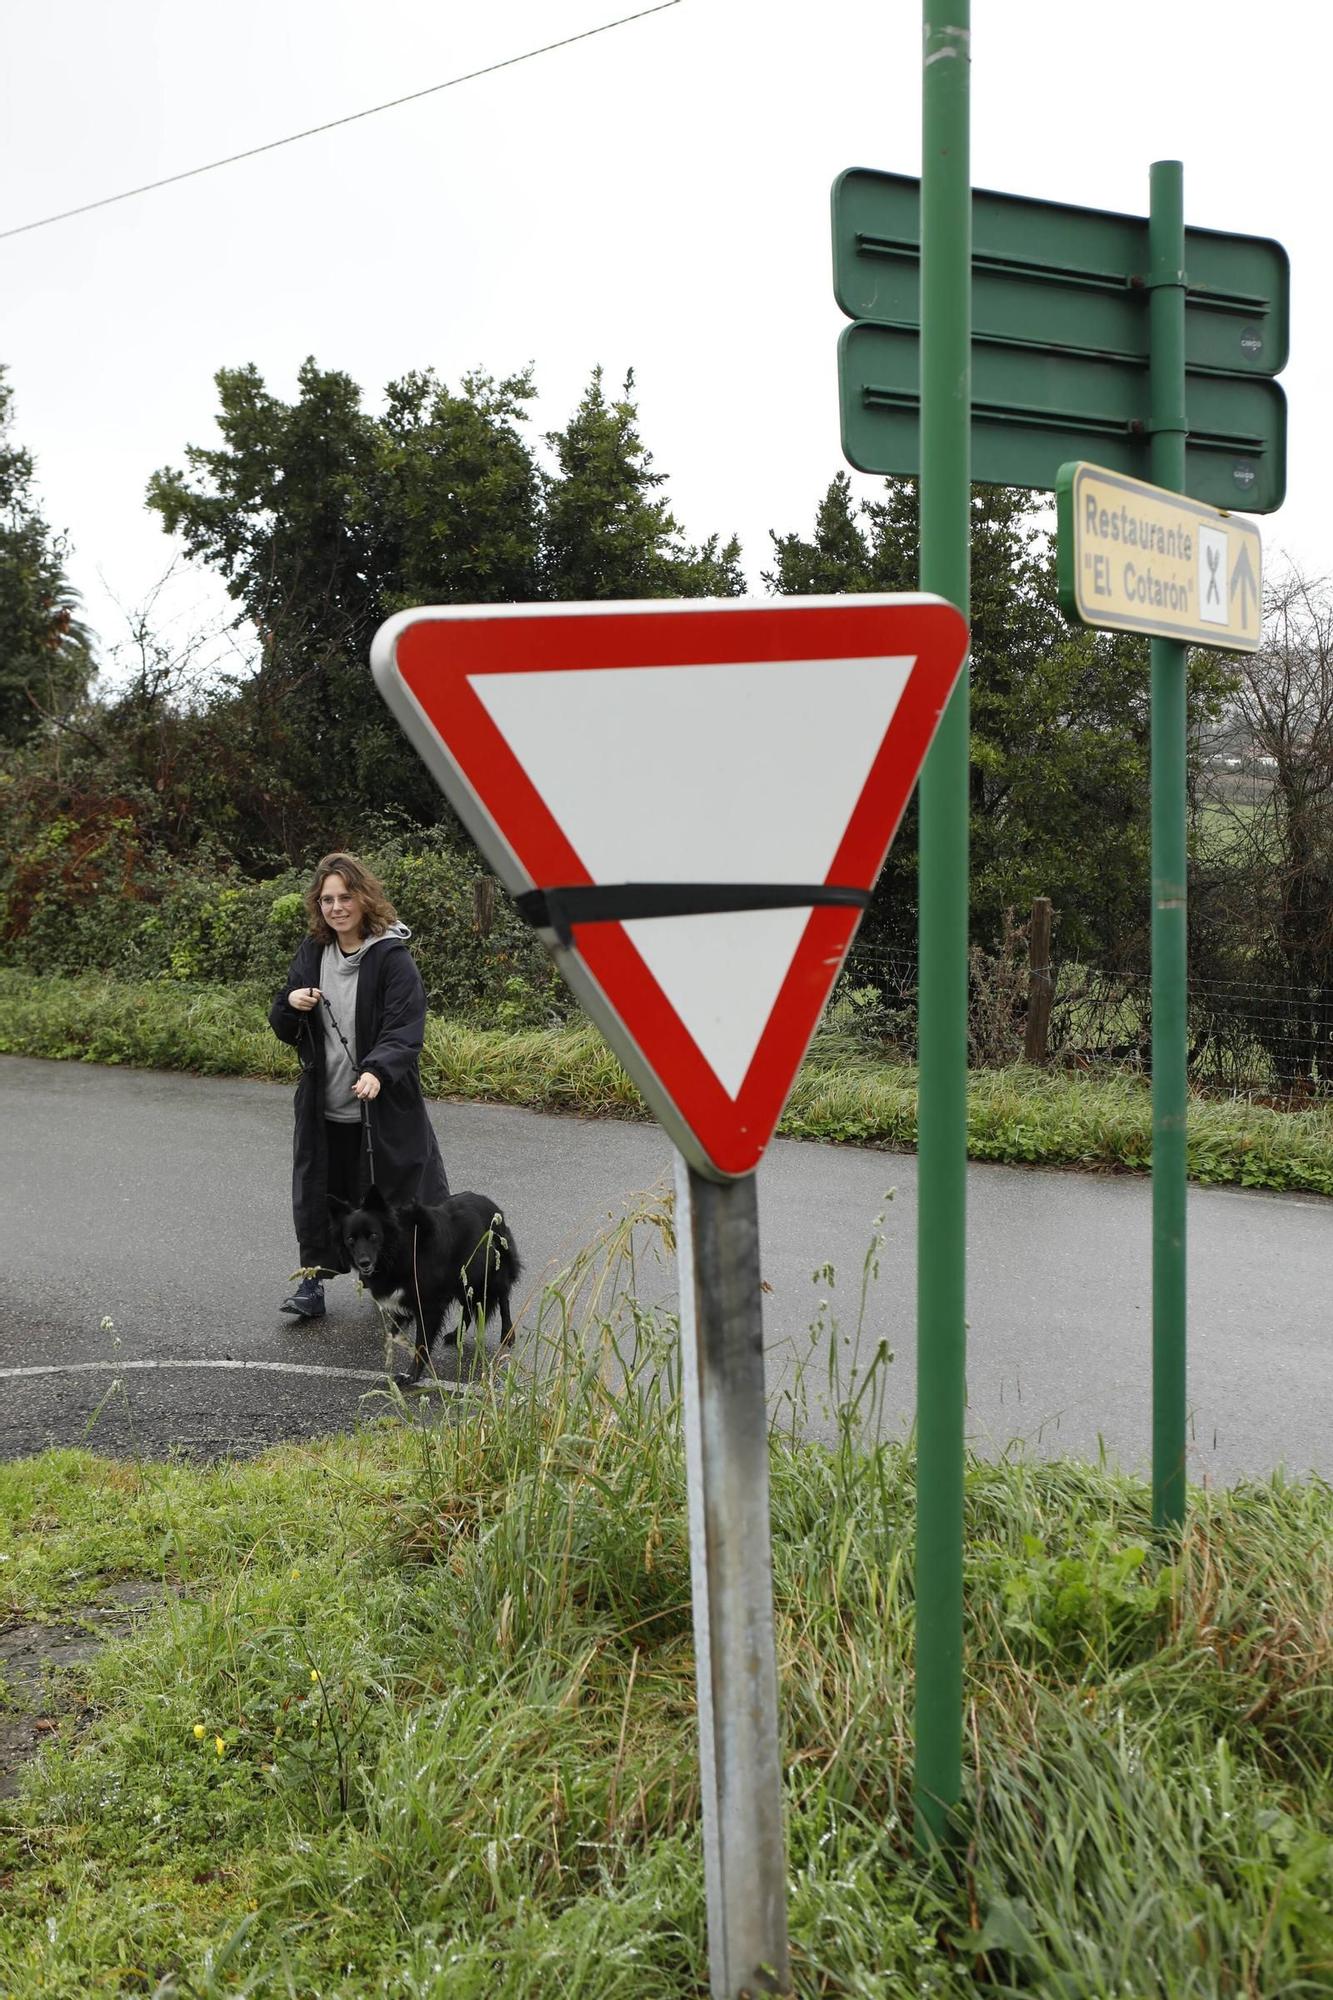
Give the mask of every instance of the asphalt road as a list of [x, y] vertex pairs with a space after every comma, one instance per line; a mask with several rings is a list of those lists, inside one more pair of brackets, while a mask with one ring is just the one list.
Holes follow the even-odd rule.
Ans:
[[[0, 1296], [0, 1458], [81, 1441], [102, 1452], [238, 1452], [351, 1424], [379, 1407], [384, 1347], [375, 1311], [346, 1278], [329, 1287], [330, 1315], [312, 1327], [277, 1312], [296, 1258], [289, 1219], [290, 1091], [283, 1086], [0, 1058], [0, 1237], [6, 1283]], [[976, 1165], [969, 1171], [969, 1429], [979, 1446], [1095, 1457], [1146, 1470], [1150, 1419], [1150, 1207], [1147, 1181]], [[1333, 1477], [1328, 1411], [1333, 1404], [1333, 1201], [1197, 1188], [1190, 1194], [1192, 1476], [1224, 1482], [1284, 1467]], [[883, 1420], [894, 1428], [910, 1423], [914, 1396], [915, 1158], [860, 1149], [778, 1141], [758, 1176], [770, 1393], [777, 1399], [810, 1349], [822, 1299], [842, 1341], [857, 1335], [861, 1279], [878, 1214], [885, 1239], [858, 1336], [865, 1352], [885, 1338], [893, 1350]], [[498, 1107], [444, 1103], [431, 1108], [453, 1187], [475, 1187], [501, 1201], [525, 1256], [529, 1318], [559, 1270], [642, 1191], [670, 1184], [670, 1149], [657, 1127], [544, 1116]], [[674, 1267], [641, 1231], [635, 1288], [648, 1301], [674, 1298]], [[826, 1331], [807, 1377], [817, 1402], [831, 1336]]]

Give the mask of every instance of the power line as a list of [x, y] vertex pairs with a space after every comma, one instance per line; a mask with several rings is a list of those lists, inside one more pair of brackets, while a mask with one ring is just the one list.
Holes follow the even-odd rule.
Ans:
[[659, 0], [657, 4], [589, 29], [369, 108], [123, 192], [11, 228], [0, 231], [0, 240], [45, 227], [257, 156], [497, 72], [610, 31], [679, 4], [679, 0]]

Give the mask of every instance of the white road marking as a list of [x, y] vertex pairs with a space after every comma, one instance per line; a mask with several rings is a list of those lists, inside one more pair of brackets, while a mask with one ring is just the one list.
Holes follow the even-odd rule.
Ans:
[[[348, 1380], [366, 1381], [384, 1385], [387, 1379], [384, 1372], [323, 1365], [256, 1360], [188, 1359], [165, 1358], [116, 1361], [93, 1361], [70, 1364], [44, 1364], [0, 1369], [0, 1380], [35, 1377], [69, 1373], [108, 1372], [116, 1374], [134, 1371], [211, 1369], [215, 1370], [264, 1371]], [[472, 1394], [471, 1385], [434, 1379], [421, 1384], [455, 1394]]]

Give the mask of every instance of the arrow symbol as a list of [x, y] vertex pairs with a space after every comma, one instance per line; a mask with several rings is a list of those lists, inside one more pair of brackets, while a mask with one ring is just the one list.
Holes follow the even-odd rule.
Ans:
[[1243, 624], [1248, 624], [1249, 612], [1247, 593], [1254, 593], [1257, 600], [1257, 581], [1250, 559], [1247, 541], [1242, 541], [1239, 555], [1232, 571], [1229, 595], [1233, 600], [1239, 586], [1241, 593], [1240, 617]]

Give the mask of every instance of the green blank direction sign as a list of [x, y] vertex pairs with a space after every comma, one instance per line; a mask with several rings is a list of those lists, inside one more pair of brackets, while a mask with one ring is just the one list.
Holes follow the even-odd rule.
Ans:
[[[1148, 354], [1148, 219], [974, 189], [972, 200], [973, 334], [1047, 349], [1068, 349], [1146, 363]], [[1289, 332], [1289, 265], [1285, 250], [1276, 241], [1193, 228], [1185, 230], [1187, 368], [1272, 377], [1287, 364]], [[919, 327], [919, 181], [910, 177], [851, 168], [836, 179], [832, 196], [835, 299], [852, 319]]]
[[[975, 337], [972, 346], [972, 477], [976, 482], [1054, 490], [1062, 464], [1088, 458], [1114, 471], [1144, 479], [1149, 471], [1149, 374], [1147, 362], [1037, 349]], [[1280, 506], [1285, 493], [1286, 407], [1282, 389], [1260, 376], [1216, 375], [1192, 369], [1187, 374], [1186, 493], [1216, 507], [1267, 514]], [[843, 452], [852, 464], [870, 473], [914, 475], [919, 472], [919, 337], [915, 328], [861, 323], [844, 329], [838, 345]]]

